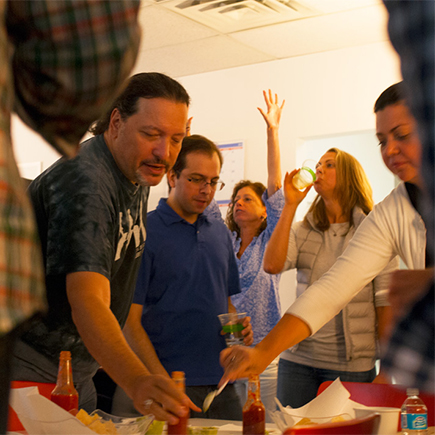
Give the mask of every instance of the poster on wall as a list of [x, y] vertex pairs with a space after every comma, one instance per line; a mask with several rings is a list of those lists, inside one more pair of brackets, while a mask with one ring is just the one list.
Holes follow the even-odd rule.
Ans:
[[243, 141], [235, 141], [231, 142], [224, 142], [216, 143], [222, 154], [224, 162], [221, 170], [220, 179], [225, 183], [225, 187], [220, 191], [216, 191], [215, 198], [218, 204], [223, 217], [225, 218], [228, 205], [230, 201], [232, 192], [235, 184], [244, 179], [244, 148]]

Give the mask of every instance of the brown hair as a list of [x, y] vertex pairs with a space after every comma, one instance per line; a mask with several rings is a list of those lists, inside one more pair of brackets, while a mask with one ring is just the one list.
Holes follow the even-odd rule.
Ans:
[[[349, 223], [349, 228], [354, 225], [352, 212], [355, 206], [359, 206], [366, 215], [371, 211], [373, 207], [372, 190], [371, 186], [363, 168], [356, 158], [348, 153], [336, 148], [331, 148], [326, 152], [332, 152], [336, 154], [336, 186], [334, 192], [336, 198], [341, 206], [343, 214]], [[330, 227], [330, 223], [327, 217], [325, 204], [321, 196], [317, 195], [308, 212], [312, 212], [314, 221], [316, 225], [321, 231], [325, 231]], [[304, 225], [309, 225], [306, 214], [304, 221]]]
[[[263, 205], [265, 205], [262, 199], [262, 196], [266, 189], [266, 188], [262, 183], [258, 182], [253, 182], [249, 180], [242, 180], [235, 185], [232, 193], [231, 200], [230, 204], [229, 204], [225, 221], [231, 232], [236, 231], [238, 238], [240, 235], [240, 229], [236, 223], [233, 214], [235, 197], [237, 196], [238, 191], [243, 188], [247, 187], [251, 188], [261, 201]], [[257, 234], [257, 237], [267, 226], [267, 217], [262, 223]]]

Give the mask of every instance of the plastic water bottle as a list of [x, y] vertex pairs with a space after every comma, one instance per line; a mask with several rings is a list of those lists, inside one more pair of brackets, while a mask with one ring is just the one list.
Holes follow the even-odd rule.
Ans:
[[401, 427], [403, 435], [427, 435], [427, 407], [418, 395], [419, 395], [419, 390], [415, 388], [407, 388], [407, 398], [404, 402], [401, 408]]

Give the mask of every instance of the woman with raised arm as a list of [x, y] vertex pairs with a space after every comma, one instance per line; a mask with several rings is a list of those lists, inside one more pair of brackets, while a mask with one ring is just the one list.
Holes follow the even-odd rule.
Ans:
[[[261, 341], [277, 323], [281, 317], [281, 311], [278, 287], [280, 275], [271, 275], [265, 272], [263, 266], [263, 256], [268, 242], [277, 223], [284, 205], [284, 199], [282, 189], [282, 178], [278, 132], [281, 115], [285, 101], [279, 104], [277, 94], [273, 95], [270, 90], [263, 92], [267, 110], [258, 109], [266, 122], [267, 130], [267, 166], [268, 172], [267, 187], [261, 183], [243, 180], [235, 185], [226, 217], [226, 224], [232, 233], [233, 245], [238, 265], [241, 288], [241, 293], [232, 297], [232, 301], [238, 312], [246, 312], [251, 318], [251, 323], [254, 334], [254, 345]], [[278, 359], [270, 363], [260, 378], [262, 400], [265, 405], [266, 409], [275, 409], [276, 386], [278, 367]], [[238, 383], [242, 400], [246, 393], [246, 386], [242, 383]], [[266, 419], [271, 420], [268, 414]]]
[[[292, 181], [296, 171], [286, 175], [284, 183], [285, 201], [283, 212], [265, 253], [264, 266], [269, 273], [280, 273], [285, 270], [297, 268], [297, 296], [301, 295], [306, 288], [327, 272], [344, 250], [358, 227], [373, 207], [372, 190], [362, 167], [352, 155], [332, 147], [321, 157], [316, 167], [316, 180], [314, 185], [317, 195], [303, 221], [292, 225], [293, 218], [298, 205], [305, 195], [294, 187]], [[297, 408], [306, 404], [314, 398], [321, 383], [339, 377], [342, 381], [359, 382], [372, 382], [376, 375], [375, 365], [378, 336], [382, 338], [391, 313], [387, 300], [389, 273], [398, 266], [398, 260], [394, 260], [373, 280], [338, 314], [317, 332], [297, 345], [281, 354], [278, 376], [278, 398], [283, 405]]]

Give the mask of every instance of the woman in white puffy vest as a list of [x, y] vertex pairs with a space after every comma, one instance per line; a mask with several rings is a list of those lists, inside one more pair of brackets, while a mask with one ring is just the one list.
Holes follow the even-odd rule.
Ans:
[[[264, 269], [273, 274], [297, 268], [297, 297], [301, 295], [305, 289], [327, 272], [344, 250], [358, 227], [373, 207], [372, 190], [365, 173], [359, 162], [352, 155], [332, 147], [321, 157], [316, 167], [316, 180], [314, 185], [317, 195], [303, 221], [292, 224], [296, 208], [305, 197], [309, 189], [298, 191], [291, 183], [297, 170], [286, 175], [284, 183], [285, 207], [268, 245], [264, 259]], [[281, 354], [278, 375], [278, 398], [284, 406], [299, 407], [315, 398], [320, 383], [340, 377], [341, 381], [372, 382], [376, 376], [375, 364], [377, 356], [378, 339], [385, 331], [390, 320], [391, 312], [387, 302], [388, 274], [399, 266], [397, 257], [376, 277], [363, 288], [341, 312], [314, 334]], [[386, 380], [381, 373], [378, 380]]]

